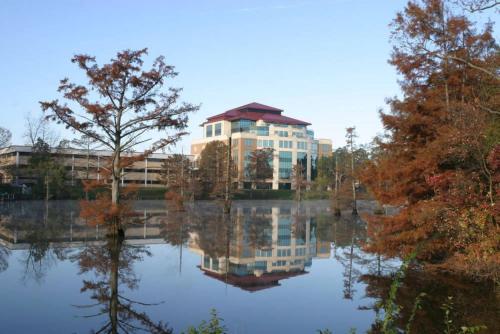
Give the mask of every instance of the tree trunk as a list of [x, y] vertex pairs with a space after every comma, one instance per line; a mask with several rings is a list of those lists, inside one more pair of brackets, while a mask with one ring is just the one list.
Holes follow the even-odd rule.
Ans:
[[353, 144], [352, 140], [354, 139], [351, 139], [351, 166], [352, 182], [352, 186], [353, 204], [352, 214], [355, 215], [358, 215], [357, 206], [356, 188], [355, 184], [354, 165], [354, 159]]
[[49, 178], [48, 173], [46, 173], [45, 178], [45, 200], [48, 201], [49, 199], [50, 192], [49, 185]]
[[[112, 204], [116, 206], [119, 202], [120, 188], [120, 178], [121, 174], [120, 161], [120, 152], [118, 147], [115, 151], [113, 159], [113, 163], [112, 182], [111, 192]], [[117, 147], [119, 146], [118, 144]]]
[[119, 268], [119, 264], [121, 248], [123, 243], [123, 235], [115, 235], [110, 237], [109, 244], [110, 257], [111, 261], [110, 276], [110, 296], [109, 315], [111, 327], [111, 333], [118, 333], [118, 319], [119, 299], [118, 290]]
[[[112, 173], [111, 196], [111, 203], [114, 208], [119, 204], [120, 200], [120, 178], [121, 174], [120, 157], [120, 145], [118, 144], [113, 157], [112, 168]], [[124, 232], [121, 226], [121, 219], [119, 211], [118, 215], [113, 217], [110, 223], [111, 227], [109, 234], [116, 235], [120, 234]]]
[[230, 213], [231, 207], [230, 191], [231, 175], [231, 153], [232, 141], [231, 137], [229, 137], [228, 144], [227, 158], [226, 165], [226, 174], [225, 191], [224, 212], [225, 213]]
[[337, 216], [341, 216], [341, 211], [339, 205], [339, 190], [338, 163], [338, 158], [336, 154], [335, 159], [335, 179], [334, 198], [334, 215]]

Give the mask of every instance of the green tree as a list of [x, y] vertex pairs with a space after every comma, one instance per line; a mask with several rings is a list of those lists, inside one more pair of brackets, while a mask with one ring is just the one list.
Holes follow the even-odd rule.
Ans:
[[193, 170], [193, 166], [190, 159], [186, 156], [181, 154], [174, 154], [167, 157], [164, 161], [161, 168], [160, 175], [161, 180], [168, 190], [173, 191], [184, 197], [193, 191], [192, 186]]
[[262, 149], [257, 149], [250, 153], [249, 162], [246, 168], [246, 173], [248, 177], [252, 182], [252, 188], [255, 189], [261, 184], [265, 182], [267, 179], [271, 179], [273, 176], [273, 168], [272, 163], [274, 150], [269, 148]]
[[39, 138], [36, 142], [32, 149], [32, 154], [29, 160], [27, 168], [29, 173], [36, 181], [33, 188], [33, 194], [38, 197], [42, 197], [48, 200], [54, 197], [59, 198], [63, 197], [67, 174], [63, 165], [51, 154], [51, 150], [48, 144]]
[[[207, 196], [221, 199], [225, 197], [226, 189], [227, 184], [231, 193], [235, 189], [232, 181], [237, 175], [232, 161], [228, 161], [228, 147], [223, 141], [213, 141], [208, 143], [207, 143], [200, 155], [198, 166], [199, 168], [198, 173], [201, 185], [203, 196]], [[228, 163], [231, 167], [229, 172], [230, 174], [228, 178]]]
[[335, 163], [333, 155], [331, 156], [324, 156], [318, 159], [317, 170], [317, 177], [314, 182], [315, 187], [319, 190], [327, 190], [331, 188], [335, 181]]

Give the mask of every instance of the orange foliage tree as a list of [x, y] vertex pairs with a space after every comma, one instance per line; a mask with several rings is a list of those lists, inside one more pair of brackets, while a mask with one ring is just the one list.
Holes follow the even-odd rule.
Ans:
[[401, 206], [399, 213], [389, 217], [368, 217], [370, 240], [367, 249], [391, 255], [406, 255], [418, 248], [418, 257], [429, 266], [458, 271], [478, 277], [498, 278], [500, 262], [499, 253], [499, 183], [500, 93], [498, 72], [500, 63], [500, 53], [492, 35], [492, 27], [489, 23], [480, 33], [465, 16], [456, 15], [440, 0], [411, 1], [392, 23], [394, 48], [390, 62], [402, 76], [401, 85], [404, 97], [390, 99], [391, 113], [380, 113], [386, 134], [377, 139], [376, 153], [362, 174], [362, 180], [381, 203]]
[[48, 117], [94, 140], [113, 152], [110, 166], [111, 190], [111, 200], [114, 206], [120, 201], [120, 179], [124, 164], [123, 155], [138, 145], [151, 140], [144, 136], [150, 131], [154, 130], [167, 132], [165, 137], [152, 143], [143, 155], [147, 155], [177, 141], [186, 133], [181, 130], [186, 129], [189, 113], [199, 108], [187, 103], [178, 104], [181, 88], [161, 89], [166, 80], [177, 75], [173, 66], [167, 65], [163, 56], [156, 58], [150, 70], [143, 70], [143, 56], [147, 54], [147, 49], [137, 50], [126, 50], [118, 53], [110, 63], [99, 66], [94, 57], [82, 54], [73, 57], [72, 62], [77, 64], [85, 73], [89, 80], [87, 86], [71, 83], [67, 78], [60, 81], [59, 90], [68, 104], [54, 100], [46, 102], [40, 102], [42, 109], [48, 113]]

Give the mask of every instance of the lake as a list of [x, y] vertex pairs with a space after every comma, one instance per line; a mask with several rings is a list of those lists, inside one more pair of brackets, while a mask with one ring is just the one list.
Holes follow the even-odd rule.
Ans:
[[[329, 329], [335, 333], [348, 333], [352, 327], [361, 334], [373, 327], [377, 317], [383, 316], [378, 303], [387, 296], [394, 273], [400, 267], [400, 261], [365, 253], [362, 248], [366, 238], [366, 227], [362, 219], [344, 212], [341, 218], [333, 217], [329, 201], [305, 201], [299, 205], [293, 201], [235, 201], [230, 216], [224, 216], [217, 203], [200, 201], [187, 205], [186, 213], [171, 212], [163, 201], [139, 201], [134, 204], [134, 211], [123, 237], [108, 238], [103, 226], [93, 226], [80, 217], [78, 201], [31, 202], [0, 202], [0, 333], [72, 333], [111, 332], [113, 326], [119, 333], [140, 332], [137, 328], [147, 328], [147, 332], [159, 331], [167, 325], [177, 334], [210, 318], [210, 310], [215, 309], [230, 333], [315, 333], [320, 329]], [[396, 301], [402, 308], [400, 315], [401, 326], [405, 326], [417, 295], [422, 292], [426, 293], [415, 316], [413, 333], [442, 333], [444, 318], [443, 303], [449, 303], [454, 326], [484, 324], [489, 328], [482, 333], [499, 333], [499, 293], [489, 284], [468, 282], [451, 276], [410, 272], [404, 280]], [[360, 213], [369, 213], [374, 207], [373, 203], [360, 201]]]

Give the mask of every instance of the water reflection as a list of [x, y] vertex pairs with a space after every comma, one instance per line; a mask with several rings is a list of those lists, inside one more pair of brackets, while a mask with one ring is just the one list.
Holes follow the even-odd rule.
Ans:
[[322, 256], [321, 251], [328, 257], [330, 253], [329, 241], [327, 247], [318, 247], [318, 240], [316, 236], [316, 226], [311, 216], [310, 208], [302, 210], [298, 207], [288, 207], [237, 207], [231, 216], [216, 215], [199, 217], [193, 227], [189, 246], [190, 250], [199, 254], [201, 259], [199, 268], [208, 276], [232, 285], [247, 291], [255, 291], [278, 286], [280, 280], [300, 275], [307, 274], [306, 268], [311, 266], [313, 257]]
[[[300, 205], [289, 201], [256, 202], [235, 202], [231, 215], [225, 215], [214, 203], [202, 202], [187, 205], [187, 211], [181, 213], [168, 210], [163, 202], [137, 202], [134, 209], [136, 214], [123, 235], [107, 236], [104, 226], [93, 226], [79, 217], [78, 202], [29, 202], [7, 203], [0, 205], [0, 282], [13, 266], [21, 269], [19, 275], [9, 274], [26, 285], [33, 281], [43, 290], [46, 278], [51, 272], [68, 281], [78, 281], [81, 297], [61, 307], [72, 308], [79, 319], [85, 319], [87, 325], [75, 324], [74, 332], [127, 333], [142, 332], [172, 333], [166, 322], [174, 322], [181, 314], [169, 308], [170, 312], [163, 312], [171, 301], [163, 297], [178, 281], [187, 280], [210, 289], [203, 291], [208, 299], [221, 300], [216, 291], [218, 285], [243, 293], [231, 305], [235, 308], [252, 300], [249, 296], [272, 295], [281, 290], [286, 295], [295, 296], [297, 292], [290, 283], [300, 281], [304, 295], [311, 300], [311, 309], [304, 311], [311, 320], [321, 309], [354, 307], [347, 316], [352, 319], [346, 328], [377, 329], [376, 317], [380, 312], [378, 304], [387, 296], [393, 273], [400, 263], [362, 252], [362, 247], [367, 238], [363, 220], [345, 214], [341, 219], [332, 216], [328, 202], [310, 202]], [[420, 291], [428, 294], [415, 318], [415, 332], [439, 332], [443, 326], [443, 311], [439, 308], [448, 296], [454, 296], [456, 324], [487, 324], [491, 333], [497, 332], [498, 326], [494, 319], [498, 311], [498, 298], [493, 287], [463, 282], [443, 276], [433, 276], [417, 274], [407, 276], [398, 296], [397, 304], [403, 307], [399, 319], [402, 329], [409, 316], [415, 297]], [[158, 286], [158, 294], [142, 295], [147, 288], [141, 281], [144, 277], [158, 276], [158, 263], [169, 262], [175, 263], [168, 272], [175, 271], [175, 279], [169, 276]], [[337, 316], [331, 313], [302, 328], [289, 327], [287, 332], [316, 332], [325, 318]], [[180, 307], [189, 300], [191, 286], [180, 291], [175, 303]], [[176, 332], [200, 321], [185, 314], [186, 320], [176, 327]], [[281, 304], [277, 296], [266, 302], [292, 312], [294, 305]], [[235, 316], [221, 304], [220, 311], [230, 327]], [[75, 270], [62, 271], [57, 264], [71, 263]], [[269, 332], [279, 332], [284, 324], [274, 327], [269, 322]], [[248, 332], [266, 332], [263, 328], [248, 327]], [[154, 244], [170, 251], [152, 252]], [[256, 313], [251, 326], [256, 326], [261, 320]], [[370, 210], [370, 203], [363, 203], [359, 210]], [[142, 272], [137, 269], [141, 263], [150, 263]], [[202, 308], [195, 302], [191, 301], [190, 309]], [[338, 332], [344, 331], [333, 324], [329, 328]], [[0, 311], [10, 307], [0, 301]], [[15, 281], [6, 281], [7, 285], [15, 287]], [[208, 313], [210, 305], [199, 312]], [[7, 332], [17, 332], [6, 325]]]
[[[84, 279], [81, 293], [90, 293], [90, 297], [93, 303], [86, 305], [76, 305], [76, 307], [94, 313], [84, 315], [85, 318], [104, 317], [105, 319], [101, 327], [95, 330], [95, 333], [116, 333], [120, 332], [127, 333], [145, 332], [161, 334], [166, 333], [173, 333], [164, 322], [155, 322], [145, 312], [136, 310], [136, 306], [152, 306], [160, 304], [144, 303], [125, 296], [125, 290], [134, 290], [138, 288], [139, 280], [133, 268], [134, 263], [143, 260], [144, 256], [150, 256], [148, 250], [143, 246], [126, 245], [123, 235], [106, 236], [105, 242], [102, 246], [94, 245], [87, 247], [74, 257], [80, 267], [80, 275], [92, 272], [94, 279]], [[122, 285], [127, 289], [121, 289]]]

